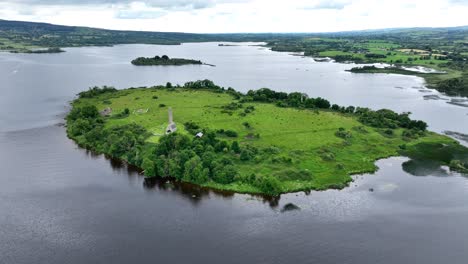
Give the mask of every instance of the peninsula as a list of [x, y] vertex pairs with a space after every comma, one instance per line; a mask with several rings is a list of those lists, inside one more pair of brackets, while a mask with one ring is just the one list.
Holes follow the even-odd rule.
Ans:
[[194, 64], [196, 65], [200, 65], [204, 64], [199, 60], [197, 60], [178, 58], [170, 58], [166, 55], [162, 55], [164, 56], [146, 57], [140, 57], [133, 60], [130, 62], [134, 65], [141, 66], [177, 66]]
[[175, 86], [169, 83], [163, 86], [117, 90], [111, 87], [95, 87], [79, 94], [78, 98], [72, 102], [72, 109], [67, 117], [67, 134], [82, 147], [120, 159], [143, 169], [146, 177], [165, 177], [208, 187], [236, 192], [275, 195], [288, 192], [345, 188], [352, 180], [351, 175], [377, 171], [375, 161], [382, 158], [402, 155], [418, 160], [423, 159], [437, 165], [445, 165], [456, 171], [467, 172], [468, 164], [468, 149], [451, 138], [428, 131], [425, 121], [410, 120], [409, 113], [399, 114], [387, 109], [375, 111], [367, 108], [335, 105], [322, 98], [309, 98], [306, 94], [277, 92], [264, 88], [243, 94], [232, 89], [223, 89], [207, 79]]
[[401, 67], [397, 67], [393, 66], [385, 67], [380, 68], [375, 66], [363, 66], [361, 67], [354, 67], [346, 71], [348, 71], [354, 73], [386, 73], [391, 74], [412, 75], [419, 75], [419, 76], [435, 74], [443, 74], [441, 73], [425, 73], [408, 70]]

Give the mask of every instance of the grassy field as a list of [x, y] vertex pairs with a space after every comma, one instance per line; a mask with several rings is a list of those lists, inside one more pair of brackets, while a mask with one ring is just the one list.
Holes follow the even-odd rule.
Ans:
[[[364, 62], [380, 62], [392, 64], [394, 63], [412, 65], [420, 65], [430, 67], [438, 67], [436, 66], [447, 62], [447, 60], [434, 59], [438, 56], [443, 57], [443, 55], [436, 55], [436, 51], [429, 59], [421, 59], [421, 56], [427, 55], [431, 52], [422, 50], [400, 49], [400, 45], [394, 43], [382, 41], [374, 41], [370, 40], [352, 45], [348, 49], [350, 51], [336, 50], [327, 50], [319, 52], [317, 56], [328, 57], [335, 57], [339, 55], [343, 56], [344, 55], [351, 56], [356, 60], [361, 60]], [[385, 58], [371, 59], [365, 57], [366, 53], [385, 55]]]
[[15, 41], [13, 41], [9, 39], [0, 37], [0, 51], [13, 51], [22, 52], [29, 51], [35, 49], [42, 48], [39, 46], [37, 46], [26, 43]]
[[[92, 104], [100, 110], [110, 107], [114, 116], [126, 108], [130, 109], [130, 115], [124, 118], [106, 117], [105, 126], [109, 128], [134, 123], [142, 126], [152, 133], [149, 142], [157, 143], [160, 137], [165, 134], [165, 129], [168, 123], [168, 107], [172, 108], [175, 122], [178, 126], [178, 133], [189, 134], [185, 130], [183, 124], [190, 121], [197, 123], [200, 127], [214, 130], [223, 129], [236, 131], [239, 135], [235, 138], [221, 137], [228, 141], [237, 140], [242, 146], [251, 145], [261, 149], [275, 149], [273, 154], [263, 155], [256, 160], [242, 161], [232, 154], [225, 154], [235, 161], [241, 175], [272, 175], [280, 179], [282, 192], [289, 192], [314, 189], [343, 188], [351, 179], [351, 174], [376, 171], [374, 161], [381, 158], [399, 155], [400, 145], [413, 146], [421, 142], [455, 144], [453, 139], [430, 132], [423, 137], [409, 141], [402, 138], [402, 129], [395, 129], [393, 135], [386, 135], [383, 130], [363, 125], [355, 116], [324, 110], [309, 110], [293, 108], [280, 108], [273, 104], [252, 102], [242, 104], [243, 108], [223, 113], [224, 106], [234, 101], [233, 97], [226, 93], [217, 93], [203, 90], [138, 88], [138, 89], [118, 91], [110, 96], [106, 94], [91, 98], [77, 99], [72, 106], [77, 107]], [[261, 192], [256, 188], [247, 184], [236, 182], [226, 185], [211, 181], [202, 185], [220, 189], [251, 193]], [[348, 141], [335, 135], [339, 128], [351, 132], [352, 136]], [[293, 176], [301, 171], [306, 171], [312, 173], [312, 178], [306, 180]], [[247, 106], [254, 106], [255, 110], [245, 116], [240, 115]]]

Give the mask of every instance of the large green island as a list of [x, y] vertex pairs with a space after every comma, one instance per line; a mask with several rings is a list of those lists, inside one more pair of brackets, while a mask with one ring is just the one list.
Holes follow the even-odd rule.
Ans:
[[437, 166], [445, 165], [456, 171], [467, 172], [468, 164], [468, 150], [453, 139], [426, 130], [427, 126], [423, 121], [410, 120], [408, 112], [400, 114], [384, 109], [376, 111], [352, 106], [344, 107], [333, 104], [322, 98], [308, 98], [306, 94], [276, 92], [265, 88], [243, 94], [231, 89], [223, 89], [207, 79], [176, 86], [171, 85], [117, 90], [111, 87], [93, 88], [80, 94], [72, 103], [72, 108], [67, 117], [67, 135], [84, 148], [126, 161], [141, 168], [146, 177], [165, 177], [213, 188], [238, 192], [277, 195], [282, 193], [345, 187], [352, 181], [351, 175], [377, 171], [375, 161], [382, 158], [402, 155], [417, 160], [425, 160]]

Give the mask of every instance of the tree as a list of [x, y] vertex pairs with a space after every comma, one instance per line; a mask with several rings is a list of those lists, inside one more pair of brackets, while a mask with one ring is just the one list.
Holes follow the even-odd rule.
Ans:
[[91, 130], [92, 127], [89, 120], [87, 119], [78, 119], [70, 126], [70, 130], [71, 135], [75, 136], [79, 136], [84, 134]]
[[214, 181], [219, 183], [226, 184], [232, 183], [238, 173], [236, 168], [232, 165], [227, 165], [223, 167], [218, 166], [215, 168], [214, 175]]
[[231, 149], [234, 153], [239, 154], [241, 150], [238, 142], [237, 141], [233, 141], [231, 145]]
[[161, 155], [156, 159], [155, 163], [156, 171], [156, 175], [160, 177], [168, 177], [169, 175], [169, 171], [167, 162], [167, 158], [163, 155]]
[[167, 164], [168, 163], [169, 176], [171, 176], [179, 180], [183, 178], [183, 164], [180, 164], [180, 161], [177, 156], [177, 158], [173, 157], [168, 158]]
[[214, 151], [205, 151], [202, 156], [203, 167], [211, 169], [215, 166], [214, 161], [215, 160], [217, 156]]
[[167, 82], [166, 84], [166, 88], [172, 88], [172, 83], [171, 82]]
[[145, 175], [148, 176], [155, 176], [156, 172], [155, 170], [155, 166], [154, 162], [149, 159], [150, 158], [145, 158], [142, 163], [141, 166], [144, 171]]
[[164, 60], [169, 60], [169, 57], [167, 55], [163, 55], [161, 58]]
[[219, 141], [219, 142], [215, 144], [215, 151], [217, 152], [221, 152], [227, 150], [228, 150], [229, 147], [226, 141]]
[[196, 155], [189, 160], [184, 164], [184, 174], [183, 179], [187, 181], [198, 183], [203, 183], [209, 180], [209, 170], [204, 168], [203, 167], [202, 162], [199, 156]]
[[254, 154], [248, 149], [243, 149], [240, 153], [240, 160], [245, 161], [247, 161], [253, 158]]
[[330, 102], [327, 100], [320, 97], [319, 97], [315, 99], [315, 103], [316, 107], [324, 109], [326, 109], [330, 108]]
[[97, 142], [103, 137], [102, 132], [102, 126], [97, 126], [95, 127], [85, 134], [85, 138], [87, 142], [94, 143], [92, 142]]
[[190, 140], [187, 136], [176, 133], [170, 133], [172, 134], [165, 135], [160, 138], [159, 143], [156, 148], [156, 153], [158, 156], [161, 155], [167, 155], [171, 152], [177, 150], [181, 150], [187, 148], [190, 144]]
[[225, 130], [224, 133], [227, 137], [237, 137], [238, 135], [239, 134], [235, 131], [231, 130]]
[[355, 107], [353, 106], [348, 106], [345, 110], [346, 113], [354, 113], [355, 111]]
[[427, 128], [427, 123], [426, 123], [423, 121], [419, 120], [415, 121], [416, 120], [411, 120], [409, 124], [409, 128], [412, 129], [417, 129], [423, 131], [425, 131]]
[[96, 107], [97, 106], [92, 105], [88, 105], [81, 108], [81, 117], [86, 118], [97, 118], [99, 115], [99, 113]]
[[272, 195], [278, 195], [281, 191], [280, 183], [278, 179], [272, 176], [265, 176], [261, 177], [256, 177], [255, 184], [255, 186], [261, 190], [263, 192]]

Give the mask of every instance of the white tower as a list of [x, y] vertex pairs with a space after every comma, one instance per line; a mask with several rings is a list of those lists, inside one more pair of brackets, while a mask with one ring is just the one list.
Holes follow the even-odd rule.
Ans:
[[168, 109], [168, 125], [166, 130], [166, 134], [169, 134], [175, 132], [177, 129], [175, 122], [173, 120], [173, 114], [172, 109], [170, 106]]
[[172, 109], [170, 106], [168, 109], [168, 123], [170, 124], [174, 123], [173, 120], [173, 114]]

